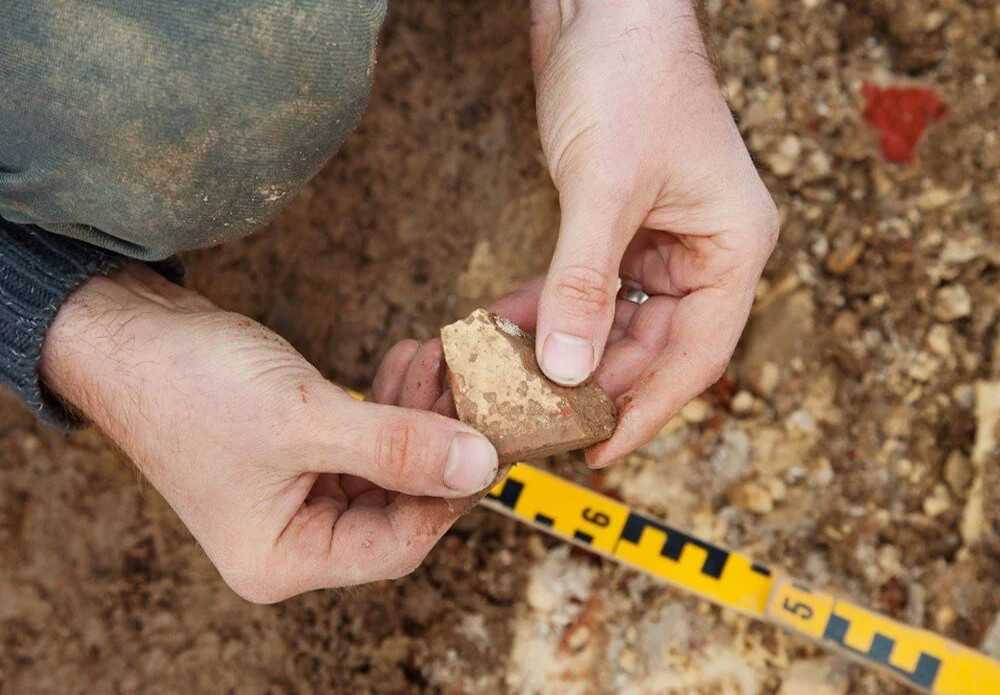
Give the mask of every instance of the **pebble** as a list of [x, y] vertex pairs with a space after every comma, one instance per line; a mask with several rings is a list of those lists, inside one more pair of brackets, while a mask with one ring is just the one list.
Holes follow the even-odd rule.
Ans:
[[860, 259], [865, 247], [862, 242], [858, 241], [846, 248], [835, 250], [826, 256], [825, 265], [827, 271], [834, 275], [840, 276], [846, 274]]
[[728, 500], [733, 506], [759, 514], [764, 514], [774, 510], [774, 500], [769, 490], [756, 482], [748, 482], [732, 490], [727, 496]]
[[939, 187], [932, 187], [922, 192], [917, 201], [917, 206], [924, 211], [928, 211], [941, 208], [965, 196], [968, 192], [963, 190], [957, 191], [951, 191], [947, 189]]
[[572, 630], [567, 641], [567, 645], [572, 651], [577, 652], [582, 650], [590, 640], [592, 632], [590, 628], [584, 624], [580, 624]]
[[905, 458], [901, 458], [895, 462], [894, 469], [896, 475], [902, 479], [907, 479], [911, 477], [914, 471], [914, 466], [912, 460]]
[[954, 623], [958, 617], [955, 611], [952, 607], [943, 604], [935, 613], [934, 619], [935, 629], [940, 632], [946, 632]]
[[837, 313], [832, 324], [832, 329], [835, 335], [841, 338], [849, 339], [857, 337], [860, 332], [860, 323], [857, 314], [848, 310], [842, 310]]
[[977, 237], [969, 237], [964, 239], [949, 239], [946, 243], [939, 256], [939, 260], [946, 264], [964, 264], [982, 255], [983, 251], [981, 240]]
[[957, 384], [952, 390], [951, 394], [955, 404], [964, 409], [971, 409], [975, 403], [975, 393], [973, 387], [969, 384]]
[[952, 501], [947, 487], [943, 484], [937, 484], [934, 488], [931, 495], [925, 498], [923, 502], [923, 511], [927, 516], [936, 517], [943, 514], [952, 508]]
[[526, 594], [526, 599], [529, 605], [536, 610], [545, 612], [553, 610], [560, 602], [559, 596], [549, 588], [545, 582], [535, 581], [530, 581], [527, 587]]
[[753, 385], [758, 394], [765, 397], [772, 395], [775, 391], [780, 382], [781, 377], [780, 368], [774, 362], [766, 362], [762, 366]]
[[896, 546], [887, 544], [880, 547], [877, 553], [877, 559], [880, 569], [888, 576], [899, 574], [902, 568], [902, 550]]
[[894, 407], [884, 419], [882, 423], [882, 431], [887, 437], [904, 439], [908, 437], [910, 433], [910, 415], [909, 410], [905, 405], [901, 404]]
[[971, 298], [966, 288], [961, 284], [943, 286], [936, 292], [934, 313], [940, 320], [948, 322], [969, 316], [972, 310]]
[[702, 423], [708, 420], [712, 414], [712, 407], [707, 401], [701, 398], [695, 398], [682, 408], [680, 415], [683, 420], [689, 423], [696, 424]]
[[725, 482], [737, 480], [746, 476], [750, 473], [751, 466], [750, 461], [751, 441], [747, 432], [737, 427], [728, 425], [722, 430], [718, 444], [709, 458], [709, 465], [717, 481]]
[[907, 374], [916, 381], [923, 383], [927, 383], [935, 376], [939, 369], [940, 365], [940, 361], [936, 358], [932, 357], [926, 353], [920, 352], [915, 355], [913, 360], [907, 367]]
[[829, 252], [829, 240], [824, 234], [815, 239], [810, 246], [810, 250], [816, 258], [824, 259]]
[[951, 332], [947, 325], [941, 324], [935, 324], [928, 333], [926, 338], [926, 342], [929, 348], [936, 354], [943, 357], [948, 357], [951, 353], [951, 344], [950, 340]]
[[973, 471], [971, 463], [962, 451], [955, 449], [950, 452], [946, 460], [943, 473], [944, 479], [950, 489], [956, 496], [963, 497], [967, 491], [973, 476]]
[[790, 134], [781, 139], [776, 150], [768, 155], [767, 160], [768, 165], [775, 174], [779, 176], [788, 176], [795, 170], [802, 149], [801, 142], [798, 137]]
[[815, 178], [821, 178], [827, 176], [831, 173], [832, 169], [831, 159], [827, 153], [821, 150], [816, 150], [810, 154], [807, 160], [810, 174]]
[[622, 648], [618, 661], [620, 667], [627, 672], [631, 672], [635, 670], [638, 664], [638, 656], [635, 650], [628, 647]]
[[819, 458], [811, 467], [809, 479], [811, 485], [818, 488], [824, 488], [830, 485], [834, 479], [834, 472], [831, 464], [829, 460], [825, 458]]
[[789, 415], [784, 422], [785, 428], [789, 433], [797, 433], [808, 436], [817, 433], [817, 426], [815, 418], [811, 412], [801, 407]]
[[926, 14], [923, 21], [923, 28], [926, 33], [932, 33], [936, 31], [945, 23], [947, 16], [945, 13], [939, 10], [933, 10]]
[[753, 395], [749, 391], [741, 390], [735, 394], [730, 403], [730, 407], [733, 413], [739, 415], [746, 415], [750, 414], [754, 411], [757, 402]]
[[781, 501], [785, 499], [787, 494], [787, 488], [785, 484], [780, 478], [769, 476], [762, 479], [762, 483], [769, 493], [774, 501]]

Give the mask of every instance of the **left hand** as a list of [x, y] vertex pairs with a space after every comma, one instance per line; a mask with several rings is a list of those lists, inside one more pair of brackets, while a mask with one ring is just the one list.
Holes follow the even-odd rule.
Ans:
[[[559, 191], [562, 217], [557, 246], [548, 273], [500, 301], [494, 308], [537, 333], [536, 352], [541, 367], [550, 378], [565, 385], [579, 385], [596, 369], [598, 380], [620, 404], [619, 424], [613, 438], [588, 450], [589, 465], [599, 468], [648, 441], [685, 404], [723, 374], [747, 319], [759, 277], [778, 237], [778, 213], [752, 162], [717, 84], [691, 0], [628, 0], [612, 3], [601, 0], [533, 0], [532, 51], [540, 135], [551, 175]], [[616, 299], [619, 282], [641, 287], [651, 297], [642, 306]]]

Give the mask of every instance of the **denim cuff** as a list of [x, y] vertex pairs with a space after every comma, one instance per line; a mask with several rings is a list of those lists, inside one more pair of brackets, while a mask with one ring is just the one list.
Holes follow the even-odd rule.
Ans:
[[[0, 381], [14, 392], [42, 422], [65, 431], [82, 426], [83, 422], [57, 399], [40, 380], [38, 368], [44, 337], [59, 308], [68, 296], [91, 276], [111, 273], [134, 259], [71, 238], [59, 236], [30, 225], [18, 225], [0, 219]], [[148, 264], [173, 282], [183, 282], [183, 268], [176, 258]]]

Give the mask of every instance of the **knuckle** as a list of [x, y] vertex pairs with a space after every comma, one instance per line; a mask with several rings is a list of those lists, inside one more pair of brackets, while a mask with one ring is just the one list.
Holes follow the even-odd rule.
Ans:
[[780, 233], [780, 214], [774, 202], [769, 200], [764, 212], [761, 224], [762, 236], [769, 253], [773, 250], [778, 240]]
[[225, 570], [220, 568], [220, 572], [227, 585], [239, 596], [250, 603], [262, 605], [272, 604], [282, 600], [287, 597], [287, 593], [264, 572], [252, 565], [242, 567]]
[[758, 250], [765, 261], [769, 258], [777, 243], [780, 233], [780, 214], [773, 200], [768, 195], [760, 209], [753, 219], [752, 237]]
[[377, 435], [375, 455], [375, 466], [383, 475], [392, 479], [399, 479], [413, 472], [421, 470], [428, 462], [429, 448], [426, 439], [413, 424], [404, 421], [392, 424], [380, 430]]
[[602, 273], [593, 267], [581, 265], [574, 265], [563, 270], [556, 283], [555, 290], [557, 296], [564, 301], [570, 312], [586, 316], [598, 316], [605, 312], [611, 305], [612, 299], [609, 279]]
[[409, 575], [416, 571], [421, 565], [426, 554], [425, 552], [416, 550], [411, 550], [401, 554], [401, 555], [393, 565], [391, 570], [389, 579], [399, 579]]

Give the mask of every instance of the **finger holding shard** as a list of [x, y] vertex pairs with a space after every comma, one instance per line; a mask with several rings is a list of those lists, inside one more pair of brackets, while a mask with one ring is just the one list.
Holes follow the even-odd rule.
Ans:
[[533, 337], [508, 320], [480, 308], [466, 318], [443, 328], [441, 334], [456, 407], [460, 420], [484, 434], [496, 446], [501, 464], [544, 457], [589, 446], [609, 438], [614, 431], [617, 415], [616, 406], [594, 379], [574, 388], [561, 386], [545, 377], [536, 361]]

